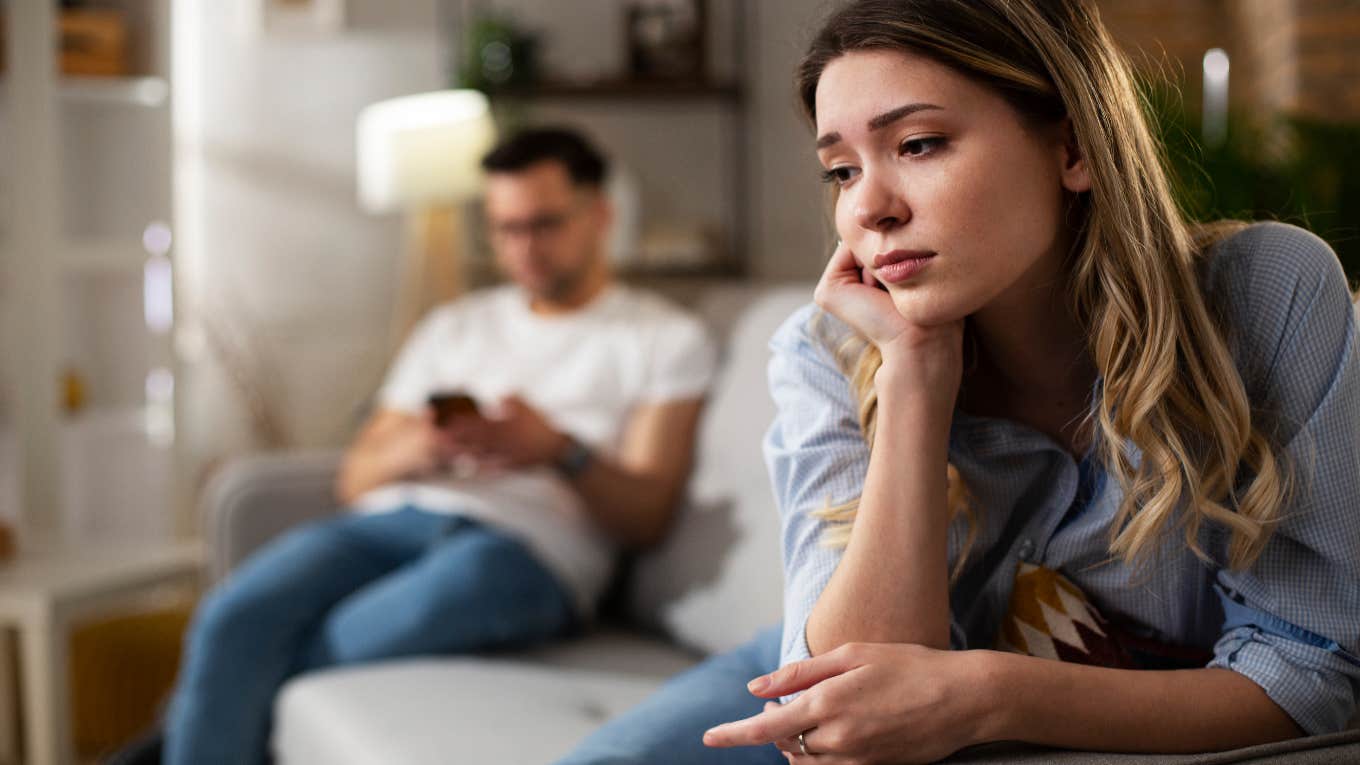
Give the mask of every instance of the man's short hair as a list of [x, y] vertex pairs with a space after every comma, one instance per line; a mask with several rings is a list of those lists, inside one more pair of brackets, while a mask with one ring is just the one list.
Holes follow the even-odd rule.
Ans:
[[564, 165], [573, 186], [602, 187], [607, 170], [607, 161], [578, 131], [559, 127], [541, 127], [522, 130], [500, 142], [482, 160], [482, 168], [489, 173], [509, 173], [518, 172], [544, 161], [556, 161]]

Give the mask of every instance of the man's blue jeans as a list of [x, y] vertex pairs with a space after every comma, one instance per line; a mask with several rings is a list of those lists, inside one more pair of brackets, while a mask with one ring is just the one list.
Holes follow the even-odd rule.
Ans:
[[246, 765], [265, 762], [274, 696], [287, 679], [301, 672], [328, 666], [415, 655], [458, 653], [533, 643], [568, 633], [576, 623], [572, 603], [563, 586], [520, 543], [497, 531], [462, 518], [407, 508], [392, 513], [342, 516], [301, 527], [266, 545], [205, 598], [198, 608], [186, 640], [185, 657], [166, 719], [164, 761], [169, 765]]
[[784, 765], [786, 759], [774, 745], [722, 749], [708, 748], [702, 744], [702, 733], [714, 725], [760, 714], [766, 700], [750, 695], [745, 684], [755, 677], [772, 671], [780, 665], [780, 627], [764, 629], [754, 640], [726, 654], [716, 656], [671, 679], [643, 703], [590, 734], [575, 750], [556, 765], [644, 765], [655, 762], [670, 765]]

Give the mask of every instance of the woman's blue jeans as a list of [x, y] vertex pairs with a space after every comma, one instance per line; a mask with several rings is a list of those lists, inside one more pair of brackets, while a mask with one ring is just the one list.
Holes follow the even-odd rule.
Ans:
[[716, 656], [671, 679], [643, 703], [599, 728], [557, 765], [643, 765], [653, 763], [672, 765], [784, 765], [786, 759], [774, 745], [725, 749], [708, 748], [702, 742], [703, 732], [714, 725], [760, 714], [766, 700], [751, 695], [746, 688], [747, 681], [779, 667], [780, 627], [764, 629], [754, 640], [726, 654]]
[[342, 516], [299, 527], [263, 547], [201, 602], [186, 639], [185, 656], [166, 718], [164, 760], [167, 765], [244, 765], [266, 762], [273, 699], [284, 682], [298, 673], [323, 667], [415, 655], [458, 653], [534, 643], [570, 632], [576, 623], [571, 598], [559, 582], [520, 543], [497, 531], [462, 518], [407, 508], [392, 513]]

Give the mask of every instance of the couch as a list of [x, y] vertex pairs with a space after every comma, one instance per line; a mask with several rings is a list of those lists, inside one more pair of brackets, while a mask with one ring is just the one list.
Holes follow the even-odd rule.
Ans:
[[[766, 343], [776, 326], [811, 294], [809, 285], [724, 287], [705, 292], [697, 303], [724, 348], [722, 371], [703, 417], [688, 500], [665, 544], [630, 561], [607, 618], [586, 637], [536, 650], [472, 657], [410, 659], [303, 675], [287, 684], [276, 700], [273, 746], [279, 765], [345, 765], [552, 762], [598, 725], [642, 700], [670, 675], [692, 665], [704, 655], [733, 648], [780, 618], [781, 576], [778, 523], [759, 444], [774, 411], [765, 386]], [[258, 455], [228, 463], [204, 492], [203, 513], [212, 577], [221, 577], [258, 545], [292, 525], [336, 512], [331, 495], [339, 454]], [[1155, 757], [1056, 751], [1002, 743], [956, 754], [950, 761], [988, 763], [1218, 763], [1235, 762], [1360, 763], [1360, 729], [1213, 755]]]

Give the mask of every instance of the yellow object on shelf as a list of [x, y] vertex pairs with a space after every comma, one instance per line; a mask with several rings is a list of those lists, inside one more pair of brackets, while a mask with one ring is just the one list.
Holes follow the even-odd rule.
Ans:
[[[58, 36], [59, 72], [69, 76], [127, 76], [130, 72], [130, 50], [128, 25], [124, 12], [114, 8], [72, 8], [60, 10], [56, 20], [56, 32]], [[6, 42], [7, 32], [4, 15], [0, 13], [0, 74], [6, 70]]]
[[123, 76], [129, 74], [129, 52], [127, 23], [124, 15], [119, 9], [81, 8], [61, 10], [59, 17], [60, 72], [67, 75], [100, 76]]
[[87, 398], [84, 379], [76, 369], [67, 369], [62, 375], [62, 402], [64, 411], [68, 414], [75, 414], [82, 410], [85, 406]]
[[14, 530], [7, 521], [0, 520], [0, 563], [8, 560], [12, 558], [16, 552], [17, 546], [16, 536]]

